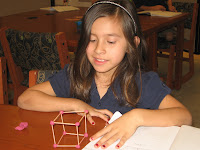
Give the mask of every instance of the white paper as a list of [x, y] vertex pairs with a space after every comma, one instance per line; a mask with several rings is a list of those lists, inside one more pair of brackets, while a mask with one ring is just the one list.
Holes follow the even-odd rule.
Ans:
[[[126, 143], [119, 149], [122, 150], [169, 150], [180, 128], [181, 127], [173, 126], [171, 127], [139, 127], [130, 139], [126, 141]], [[87, 146], [82, 149], [84, 150], [101, 150], [101, 148], [96, 149], [94, 146], [101, 138], [99, 138], [95, 140], [90, 142]], [[115, 146], [119, 143], [119, 140], [118, 140], [106, 149], [107, 150], [115, 150]], [[110, 121], [112, 122], [120, 116], [119, 112], [115, 113], [117, 114], [114, 114]]]
[[118, 111], [116, 111], [113, 115], [111, 119], [110, 119], [108, 123], [110, 124], [117, 119], [123, 115]]
[[200, 129], [198, 128], [197, 128], [190, 126], [185, 125], [181, 126], [180, 130], [177, 135], [172, 145], [170, 150], [199, 150], [200, 148]]
[[[95, 146], [94, 145], [101, 139], [101, 137], [97, 139], [93, 141], [92, 140], [89, 144], [85, 145], [87, 146], [82, 149], [83, 150], [90, 150], [97, 149], [93, 147]], [[117, 119], [123, 115], [118, 111], [116, 111], [113, 115], [111, 119], [110, 119], [108, 123], [110, 124]], [[113, 144], [108, 148], [107, 149], [107, 150], [111, 149], [115, 149], [115, 145], [120, 141], [116, 142]], [[98, 148], [98, 149], [102, 149], [100, 148]]]

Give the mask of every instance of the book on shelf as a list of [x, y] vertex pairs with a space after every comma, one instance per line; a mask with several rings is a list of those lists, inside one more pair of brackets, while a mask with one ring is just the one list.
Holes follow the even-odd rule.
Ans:
[[[126, 142], [119, 150], [191, 150], [199, 150], [200, 148], [200, 141], [199, 143], [200, 135], [200, 129], [190, 126], [184, 125], [180, 127], [176, 126], [164, 127], [139, 127], [133, 135]], [[92, 141], [87, 145], [82, 149], [84, 150], [94, 150], [94, 146], [96, 143], [100, 138], [97, 139], [93, 141]], [[118, 140], [106, 149], [107, 150], [115, 150], [115, 146], [118, 144], [119, 140]], [[113, 115], [114, 119], [111, 118], [111, 122], [120, 117], [121, 116], [119, 112], [117, 112], [117, 115]], [[101, 150], [101, 148], [97, 148], [97, 150]]]
[[163, 11], [140, 11], [136, 13], [139, 15], [146, 15], [153, 16], [168, 17], [172, 17], [182, 14], [182, 12], [177, 12]]

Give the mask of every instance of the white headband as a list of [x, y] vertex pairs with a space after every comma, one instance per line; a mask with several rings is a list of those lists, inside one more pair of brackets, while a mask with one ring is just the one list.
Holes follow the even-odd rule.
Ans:
[[101, 4], [109, 4], [114, 5], [123, 9], [129, 16], [133, 22], [134, 23], [135, 35], [137, 30], [136, 29], [136, 25], [135, 21], [132, 16], [127, 9], [120, 5], [114, 2], [108, 1], [100, 1], [102, 2], [98, 2], [94, 3], [91, 7], [89, 7], [85, 14], [87, 14], [90, 9], [96, 5]]

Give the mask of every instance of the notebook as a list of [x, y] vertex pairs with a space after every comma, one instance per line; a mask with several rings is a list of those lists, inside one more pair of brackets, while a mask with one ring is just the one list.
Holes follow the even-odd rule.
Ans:
[[[190, 150], [188, 149], [195, 150], [199, 150], [200, 148], [200, 140], [199, 142], [200, 136], [200, 129], [198, 128], [193, 127], [185, 125], [184, 125], [180, 127], [176, 126], [166, 127], [139, 127], [133, 135], [120, 149], [121, 150]], [[100, 138], [98, 140], [92, 141], [82, 149], [85, 150], [101, 150], [101, 148], [97, 149], [93, 147]], [[116, 150], [115, 147], [118, 144], [119, 140], [107, 148], [105, 149], [108, 150]], [[111, 121], [113, 121], [121, 116], [121, 115], [118, 111], [116, 115], [115, 113], [111, 119]]]
[[140, 11], [136, 14], [141, 15], [146, 15], [153, 16], [168, 17], [172, 17], [182, 14], [182, 12], [177, 12], [163, 11]]

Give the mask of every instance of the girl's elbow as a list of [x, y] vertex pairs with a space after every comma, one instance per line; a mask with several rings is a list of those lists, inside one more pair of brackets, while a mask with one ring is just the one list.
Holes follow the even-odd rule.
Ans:
[[24, 109], [26, 104], [28, 100], [28, 97], [26, 95], [28, 94], [22, 93], [18, 98], [17, 103], [18, 107], [23, 108]]
[[187, 121], [187, 125], [192, 125], [192, 116], [190, 112], [188, 110]]
[[23, 106], [24, 100], [22, 95], [21, 94], [18, 98], [17, 103], [18, 107], [22, 108]]
[[192, 125], [192, 116], [190, 112], [187, 108], [181, 108], [185, 111], [182, 111], [183, 121], [182, 125], [183, 124], [188, 125]]

